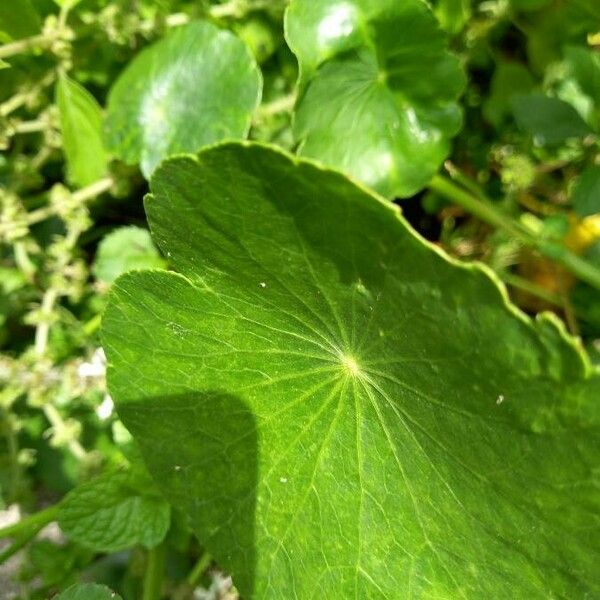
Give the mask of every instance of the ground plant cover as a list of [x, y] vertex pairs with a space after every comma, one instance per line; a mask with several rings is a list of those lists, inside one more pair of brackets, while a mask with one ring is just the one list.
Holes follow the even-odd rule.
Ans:
[[589, 0], [137, 0], [17, 0], [0, 4], [0, 599], [121, 600], [597, 598], [600, 589], [600, 6]]

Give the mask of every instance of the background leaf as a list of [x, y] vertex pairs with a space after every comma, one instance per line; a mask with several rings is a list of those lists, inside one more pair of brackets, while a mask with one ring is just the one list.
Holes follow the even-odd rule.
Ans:
[[244, 43], [228, 31], [221, 30], [206, 22], [193, 22], [170, 33], [167, 37], [141, 52], [131, 63], [114, 85], [109, 95], [106, 128], [106, 137], [109, 148], [121, 159], [132, 164], [139, 162], [144, 175], [149, 176], [160, 160], [172, 154], [187, 151], [196, 151], [204, 146], [228, 138], [244, 138], [248, 134], [252, 114], [260, 102], [261, 92], [261, 75], [254, 59]]
[[61, 528], [68, 537], [86, 547], [99, 552], [115, 552], [140, 544], [149, 548], [157, 545], [164, 539], [170, 523], [170, 507], [158, 494], [154, 493], [151, 484], [146, 491], [135, 480], [131, 473], [117, 472], [102, 475], [79, 486], [70, 492], [61, 503], [58, 522]]
[[584, 170], [580, 176], [575, 182], [572, 191], [571, 199], [574, 209], [578, 216], [583, 217], [595, 214], [600, 214], [600, 166], [592, 166]]
[[110, 284], [120, 275], [129, 270], [147, 268], [165, 268], [166, 264], [159, 254], [153, 243], [149, 231], [138, 227], [130, 226], [120, 228], [112, 232], [103, 238], [99, 245], [93, 267], [94, 274], [99, 280]]
[[141, 446], [145, 461], [169, 500], [188, 514], [195, 532], [248, 598], [383, 598], [438, 597], [453, 598], [591, 596], [600, 593], [597, 571], [600, 541], [588, 532], [599, 507], [594, 471], [600, 457], [598, 445], [600, 374], [592, 370], [577, 344], [548, 315], [532, 321], [512, 307], [488, 272], [477, 266], [458, 266], [413, 233], [396, 208], [338, 174], [259, 145], [226, 144], [189, 157], [171, 159], [155, 172], [146, 206], [153, 237], [181, 274], [141, 271], [123, 276], [114, 286], [103, 322], [103, 338], [109, 363], [109, 385], [122, 419]]
[[502, 61], [496, 66], [491, 80], [490, 93], [483, 105], [483, 113], [486, 119], [497, 128], [500, 128], [506, 119], [512, 115], [511, 106], [511, 98], [517, 94], [521, 94], [532, 91], [534, 84], [534, 79], [526, 67], [520, 63], [514, 62], [506, 62]]
[[75, 584], [57, 596], [56, 596], [54, 600], [121, 600], [121, 596], [111, 591], [108, 587], [101, 585], [86, 583], [88, 584]]
[[0, 35], [4, 35], [16, 40], [41, 33], [41, 20], [37, 12], [29, 0], [0, 1]]
[[81, 187], [91, 184], [107, 173], [108, 155], [104, 148], [102, 137], [102, 116], [101, 109], [92, 95], [76, 82], [65, 75], [61, 75], [57, 82], [56, 89], [56, 101], [59, 111], [64, 150], [67, 162], [68, 178], [74, 184]]
[[512, 98], [511, 102], [513, 114], [518, 125], [521, 129], [533, 136], [535, 144], [546, 146], [558, 145], [569, 139], [588, 135], [592, 133], [591, 129], [571, 105], [559, 99], [539, 93], [518, 94]]
[[457, 57], [446, 51], [446, 38], [428, 6], [419, 0], [401, 2], [364, 0], [337, 2], [329, 0], [293, 0], [286, 14], [286, 39], [299, 61], [303, 93], [296, 107], [294, 131], [302, 155], [317, 158], [350, 174], [387, 196], [410, 196], [425, 186], [449, 152], [449, 139], [458, 132], [461, 124], [461, 112], [456, 102], [466, 82]]

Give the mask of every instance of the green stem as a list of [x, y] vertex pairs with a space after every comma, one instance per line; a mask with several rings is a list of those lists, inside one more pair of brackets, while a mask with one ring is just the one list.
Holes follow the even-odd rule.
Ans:
[[241, 19], [249, 13], [251, 12], [269, 8], [274, 4], [273, 0], [230, 0], [227, 2], [211, 6], [209, 10], [209, 15], [214, 18], [232, 18]]
[[[72, 198], [74, 202], [83, 203], [96, 197], [109, 190], [114, 183], [113, 177], [108, 176], [93, 183], [73, 193]], [[56, 214], [56, 208], [51, 205], [30, 212], [27, 217], [27, 223], [30, 225], [40, 222]]]
[[23, 518], [18, 522], [0, 529], [0, 539], [11, 537], [16, 537], [34, 531], [34, 535], [49, 523], [57, 519], [60, 504], [56, 504], [50, 507]]
[[549, 291], [537, 285], [526, 279], [510, 273], [499, 273], [500, 278], [507, 284], [512, 287], [526, 292], [529, 294], [556, 306], [564, 309], [564, 298], [558, 294]]
[[144, 578], [142, 600], [159, 600], [162, 596], [162, 586], [164, 575], [165, 563], [166, 547], [164, 542], [148, 551], [146, 568]]
[[[61, 431], [63, 430], [68, 426], [56, 407], [48, 401], [43, 406], [43, 411], [51, 426], [53, 431]], [[70, 439], [67, 444], [68, 449], [78, 460], [83, 461], [87, 458], [87, 453], [81, 444], [77, 439]]]
[[102, 320], [102, 314], [98, 314], [93, 317], [83, 324], [83, 330], [86, 336], [92, 336], [99, 328], [101, 324]]
[[0, 46], [0, 59], [7, 58], [28, 51], [33, 48], [48, 45], [53, 42], [53, 38], [43, 34], [37, 35], [22, 39]]
[[37, 120], [27, 121], [21, 122], [14, 125], [14, 129], [15, 133], [19, 134], [34, 133], [43, 131], [48, 129], [49, 125], [48, 121], [44, 119], [35, 119]]
[[3, 417], [8, 453], [10, 477], [7, 498], [5, 498], [10, 504], [17, 496], [20, 487], [21, 473], [21, 469], [18, 458], [19, 449], [17, 435], [14, 426], [12, 415], [3, 409]]
[[540, 238], [505, 214], [486, 198], [482, 196], [477, 196], [457, 185], [451, 180], [438, 174], [434, 176], [429, 185], [430, 189], [449, 199], [483, 221], [493, 226], [503, 229], [511, 234], [523, 244], [536, 249], [542, 254], [560, 264], [568, 271], [590, 285], [600, 290], [600, 269], [576, 255], [572, 253], [558, 242]]
[[204, 551], [190, 572], [187, 578], [187, 582], [191, 587], [195, 587], [197, 583], [211, 563], [213, 559], [211, 554], [207, 551]]
[[256, 120], [260, 122], [266, 120], [271, 117], [278, 114], [291, 111], [296, 103], [297, 97], [296, 91], [280, 97], [271, 102], [261, 105], [257, 111]]
[[27, 531], [26, 531], [14, 542], [10, 545], [5, 550], [0, 553], [0, 566], [9, 559], [31, 541], [37, 534], [39, 530], [32, 529]]

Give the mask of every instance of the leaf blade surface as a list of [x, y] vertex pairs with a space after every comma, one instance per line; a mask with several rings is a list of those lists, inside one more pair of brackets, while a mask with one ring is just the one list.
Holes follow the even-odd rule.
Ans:
[[243, 594], [259, 598], [358, 597], [362, 598], [459, 597], [475, 598], [519, 594], [537, 597], [597, 592], [598, 541], [585, 532], [598, 509], [593, 470], [598, 458], [597, 396], [600, 380], [576, 345], [549, 316], [532, 322], [510, 305], [486, 270], [456, 265], [414, 234], [395, 208], [339, 174], [259, 145], [228, 144], [166, 162], [153, 177], [147, 209], [153, 237], [180, 273], [140, 272], [126, 275], [116, 282], [103, 323], [110, 387], [122, 418], [140, 444], [147, 464], [171, 502], [186, 511], [199, 538], [231, 573]]

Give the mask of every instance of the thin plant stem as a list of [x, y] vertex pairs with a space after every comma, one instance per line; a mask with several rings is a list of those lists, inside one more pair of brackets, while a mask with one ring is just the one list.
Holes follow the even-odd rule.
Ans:
[[15, 133], [22, 134], [40, 132], [46, 130], [49, 126], [48, 121], [44, 119], [35, 119], [37, 120], [26, 121], [18, 123], [14, 125], [14, 129]]
[[296, 92], [292, 92], [292, 93], [282, 96], [273, 101], [260, 106], [257, 113], [257, 121], [262, 121], [277, 114], [288, 112], [292, 110], [296, 102], [297, 98]]
[[190, 572], [187, 578], [187, 582], [191, 587], [195, 587], [202, 576], [213, 560], [212, 555], [208, 551], [204, 551]]
[[146, 568], [144, 577], [143, 588], [143, 593], [142, 600], [159, 600], [162, 596], [162, 587], [164, 576], [166, 548], [164, 542], [148, 551]]
[[25, 546], [36, 536], [39, 530], [32, 529], [25, 532], [3, 551], [0, 554], [0, 566]]
[[600, 290], [600, 269], [587, 261], [572, 253], [559, 242], [538, 237], [532, 232], [514, 220], [503, 212], [485, 197], [476, 195], [469, 191], [459, 186], [451, 180], [439, 174], [433, 177], [429, 184], [429, 188], [452, 201], [483, 221], [491, 225], [505, 230], [525, 245], [535, 249], [548, 258], [552, 259], [581, 280]]
[[[47, 401], [43, 406], [43, 412], [54, 430], [59, 430], [66, 427], [66, 423], [54, 405]], [[70, 451], [75, 457], [81, 461], [85, 460], [87, 457], [87, 452], [77, 439], [70, 439], [67, 445]]]
[[[94, 198], [109, 190], [115, 181], [110, 176], [99, 180], [73, 193], [72, 196], [73, 200], [80, 203], [85, 202]], [[28, 226], [42, 221], [56, 214], [56, 210], [54, 206], [50, 205], [33, 211], [28, 214], [27, 220]]]
[[8, 58], [28, 51], [37, 47], [44, 47], [51, 44], [54, 38], [45, 34], [39, 34], [33, 36], [12, 42], [0, 46], [0, 59]]
[[499, 273], [500, 278], [508, 285], [512, 287], [523, 291], [553, 305], [563, 309], [565, 308], [564, 298], [559, 294], [554, 293], [539, 286], [526, 279], [511, 273]]
[[15, 538], [31, 530], [37, 532], [57, 518], [59, 509], [59, 504], [54, 505], [28, 516], [24, 517], [19, 521], [0, 529], [0, 539], [9, 538]]

